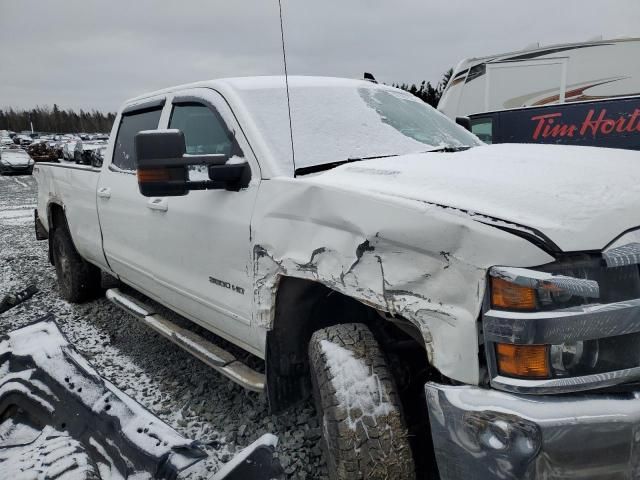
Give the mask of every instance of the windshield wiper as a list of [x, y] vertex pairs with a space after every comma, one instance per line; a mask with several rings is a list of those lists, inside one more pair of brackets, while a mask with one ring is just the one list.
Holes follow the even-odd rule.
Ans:
[[[347, 159], [328, 163], [299, 168], [295, 170], [295, 175], [304, 175], [329, 170], [344, 164], [366, 160], [395, 157], [399, 156], [399, 154], [391, 154], [387, 155], [381, 155], [362, 157], [351, 157]], [[417, 153], [452, 152], [464, 151], [472, 148], [471, 146], [442, 146]]]
[[367, 160], [383, 158], [396, 157], [400, 154], [391, 154], [389, 155], [382, 155], [362, 157], [351, 157], [345, 160], [336, 161], [323, 164], [310, 166], [306, 167], [302, 167], [295, 170], [295, 175], [304, 175], [328, 170], [332, 169], [336, 167], [344, 164]]
[[472, 148], [471, 146], [440, 146], [442, 147], [437, 147], [433, 149], [427, 150], [420, 153], [425, 153], [444, 152], [449, 153], [463, 151]]

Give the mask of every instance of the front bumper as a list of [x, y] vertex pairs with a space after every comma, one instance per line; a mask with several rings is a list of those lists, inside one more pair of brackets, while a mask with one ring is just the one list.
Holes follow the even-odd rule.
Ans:
[[6, 173], [27, 174], [31, 174], [33, 169], [33, 165], [24, 165], [26, 166], [19, 165], [19, 166], [7, 164], [0, 163], [0, 173]]
[[441, 480], [504, 479], [605, 479], [609, 480], [640, 478], [640, 391], [633, 393], [599, 394], [590, 393], [550, 396], [519, 395], [471, 386], [450, 386], [430, 382], [425, 385], [433, 441]]

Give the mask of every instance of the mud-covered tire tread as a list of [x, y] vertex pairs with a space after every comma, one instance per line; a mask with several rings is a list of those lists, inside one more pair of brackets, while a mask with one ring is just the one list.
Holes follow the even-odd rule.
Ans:
[[[309, 355], [313, 393], [321, 425], [324, 425], [322, 444], [331, 480], [383, 479], [406, 480], [415, 479], [415, 468], [396, 386], [383, 354], [371, 331], [363, 324], [352, 323], [333, 326], [316, 331], [312, 336], [309, 346]], [[374, 417], [364, 416], [353, 431], [346, 421], [349, 414], [337, 398], [330, 370], [321, 346], [321, 340], [327, 340], [350, 351], [354, 358], [362, 360], [378, 378], [393, 409], [388, 415]]]
[[[81, 303], [94, 298], [100, 293], [101, 281], [101, 273], [99, 269], [93, 265], [85, 261], [79, 254], [75, 248], [70, 234], [66, 226], [59, 226], [54, 229], [52, 243], [54, 260], [60, 295], [66, 300], [73, 303]], [[62, 275], [61, 270], [62, 266], [61, 262], [64, 261], [61, 256], [67, 257], [69, 271], [67, 275]]]

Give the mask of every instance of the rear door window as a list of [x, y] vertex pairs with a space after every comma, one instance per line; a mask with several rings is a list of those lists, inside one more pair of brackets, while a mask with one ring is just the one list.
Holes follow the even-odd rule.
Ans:
[[157, 129], [162, 111], [162, 107], [157, 108], [131, 112], [122, 116], [115, 142], [112, 165], [124, 171], [134, 171], [137, 167], [135, 160], [134, 143], [134, 138], [137, 133], [144, 130], [152, 130]]

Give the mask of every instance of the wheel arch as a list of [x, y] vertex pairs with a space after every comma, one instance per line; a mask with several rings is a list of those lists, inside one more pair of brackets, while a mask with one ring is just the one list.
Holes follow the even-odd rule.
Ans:
[[[308, 397], [311, 393], [311, 385], [309, 381], [308, 345], [312, 335], [317, 330], [335, 325], [358, 322], [371, 327], [381, 324], [393, 324], [384, 318], [384, 313], [351, 297], [337, 291], [322, 283], [311, 280], [288, 276], [281, 276], [278, 282], [275, 300], [275, 309], [272, 327], [267, 333], [266, 352], [267, 393], [270, 409], [274, 412], [278, 412]], [[404, 322], [407, 329], [414, 329], [415, 337], [422, 339], [419, 329], [409, 322]]]
[[73, 248], [77, 251], [66, 214], [66, 207], [63, 202], [57, 199], [52, 199], [47, 206], [47, 217], [49, 228], [49, 235], [48, 239], [49, 243], [49, 260], [51, 265], [55, 265], [52, 251], [53, 233], [56, 228], [66, 228], [69, 234]]
[[47, 221], [49, 234], [48, 237], [48, 247], [49, 245], [48, 254], [50, 265], [55, 265], [55, 262], [53, 254], [53, 238], [54, 230], [62, 226], [68, 228], [64, 204], [58, 200], [50, 200], [47, 205]]

